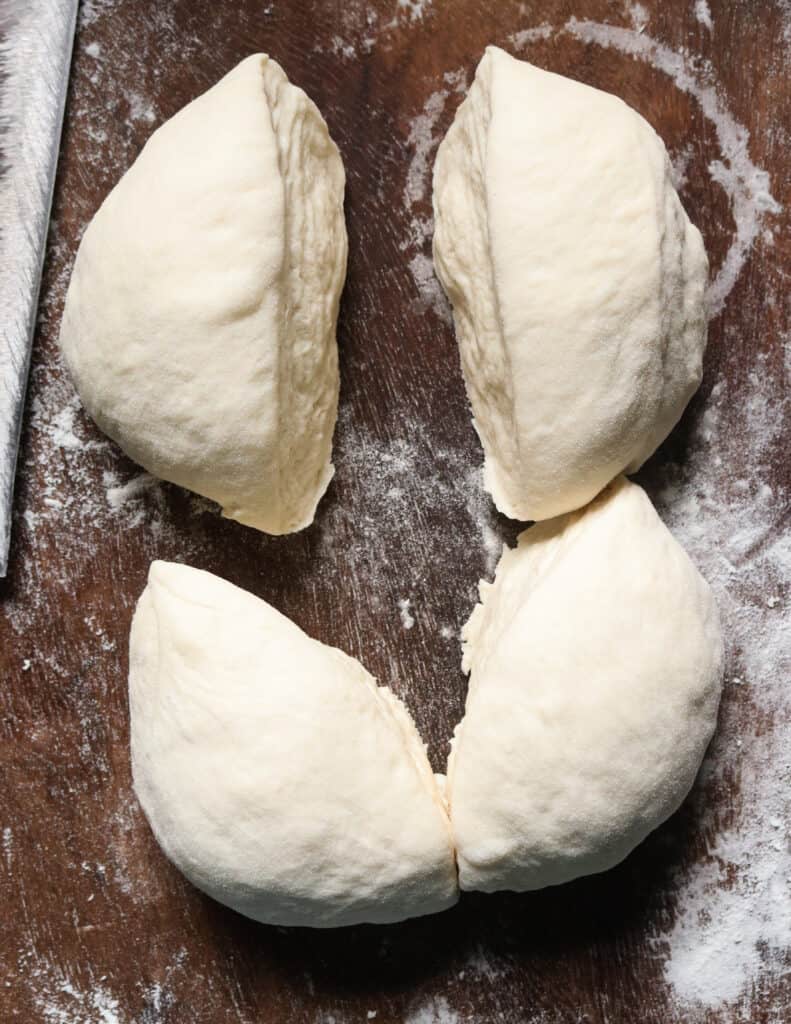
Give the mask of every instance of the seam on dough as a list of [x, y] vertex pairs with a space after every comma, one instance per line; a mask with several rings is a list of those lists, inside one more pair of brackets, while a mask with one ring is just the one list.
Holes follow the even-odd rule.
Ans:
[[[259, 66], [260, 84], [273, 134], [277, 156], [280, 189], [282, 196], [284, 223], [283, 249], [279, 277], [280, 287], [278, 291], [278, 320], [282, 319], [285, 292], [287, 288], [290, 219], [283, 173], [283, 156], [273, 113], [273, 105], [267, 90], [265, 69], [272, 59], [266, 54], [261, 57]], [[275, 421], [277, 425], [278, 442], [277, 447], [277, 461], [275, 475], [277, 494], [275, 506], [283, 512], [283, 464], [279, 442], [281, 421], [282, 397], [284, 393], [284, 369], [283, 365], [286, 361], [283, 346], [278, 337], [277, 354], [277, 384], [275, 392]]]
[[[517, 410], [513, 387], [513, 369], [512, 360], [505, 336], [505, 331], [497, 285], [489, 219], [489, 197], [486, 172], [488, 164], [489, 142], [489, 133], [493, 119], [494, 64], [492, 63], [488, 100], [489, 112], [489, 119], [485, 141], [485, 151], [483, 155], [483, 172], [484, 198], [486, 205], [486, 216], [484, 222], [484, 242], [488, 259], [487, 265], [490, 269], [490, 285], [493, 298], [493, 306], [499, 333], [506, 371], [506, 384], [509, 401], [511, 424], [514, 445], [515, 465], [518, 474], [521, 478], [522, 467], [520, 437]], [[509, 54], [509, 59], [515, 59]]]

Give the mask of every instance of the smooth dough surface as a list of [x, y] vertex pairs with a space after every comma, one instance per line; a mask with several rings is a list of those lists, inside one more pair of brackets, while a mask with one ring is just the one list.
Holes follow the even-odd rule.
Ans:
[[464, 375], [476, 425], [485, 453], [484, 480], [500, 511], [518, 520], [545, 519], [582, 507], [619, 473], [636, 471], [666, 437], [700, 382], [706, 335], [704, 297], [708, 267], [701, 236], [685, 214], [671, 181], [671, 167], [662, 141], [644, 119], [616, 97], [522, 62], [491, 46], [478, 66], [474, 81], [438, 151], [434, 170], [435, 268], [452, 304]]
[[718, 615], [710, 589], [661, 521], [643, 490], [620, 477], [584, 510], [523, 531], [516, 549], [504, 551], [492, 585], [481, 583], [481, 598], [463, 632], [464, 666], [471, 674], [465, 715], [456, 732], [448, 769], [448, 798], [457, 847], [461, 889], [529, 891], [613, 867], [678, 807], [692, 784], [715, 726], [721, 687], [723, 653]]
[[134, 617], [130, 641], [130, 700], [132, 767], [136, 792], [162, 850], [194, 884], [219, 901], [256, 920], [274, 924], [325, 927], [366, 922], [390, 922], [443, 910], [458, 899], [453, 845], [444, 801], [413, 723], [403, 704], [387, 688], [379, 688], [358, 661], [309, 637], [270, 605], [208, 573], [174, 563], [154, 562]]
[[343, 214], [344, 170], [320, 112], [302, 90], [290, 84], [278, 63], [260, 54], [247, 59], [158, 129], [92, 220], [81, 242], [67, 296], [60, 339], [62, 350], [88, 413], [132, 458], [154, 474], [219, 502], [226, 516], [275, 535], [308, 526], [332, 475], [331, 448], [339, 394], [335, 325], [346, 263], [347, 242]]

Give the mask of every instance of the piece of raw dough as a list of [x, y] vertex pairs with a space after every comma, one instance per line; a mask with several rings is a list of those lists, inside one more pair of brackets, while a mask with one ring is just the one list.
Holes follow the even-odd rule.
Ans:
[[434, 171], [435, 269], [452, 303], [466, 386], [485, 454], [484, 482], [502, 513], [521, 520], [544, 519], [582, 507], [621, 471], [634, 472], [668, 435], [700, 381], [706, 330], [704, 298], [708, 267], [701, 236], [685, 215], [671, 180], [671, 169], [663, 142], [644, 119], [616, 97], [517, 60], [495, 47], [488, 47], [474, 81], [438, 151]]
[[218, 501], [226, 516], [274, 535], [307, 527], [332, 476], [331, 449], [339, 393], [335, 328], [348, 247], [343, 214], [344, 171], [339, 153], [316, 106], [267, 55], [248, 57], [213, 87], [160, 127], [95, 215], [81, 242], [67, 296], [59, 341], [85, 407], [102, 429], [148, 471]]
[[162, 850], [193, 883], [219, 901], [256, 920], [274, 924], [325, 927], [366, 922], [390, 922], [442, 910], [456, 902], [458, 891], [451, 832], [443, 798], [412, 720], [402, 702], [375, 681], [356, 660], [309, 637], [267, 603], [206, 572], [173, 563], [154, 562], [134, 617], [130, 641], [130, 698], [132, 766], [135, 790]]
[[516, 550], [504, 550], [493, 585], [481, 583], [481, 600], [463, 631], [465, 668], [471, 673], [465, 716], [457, 729], [448, 769], [448, 799], [455, 836], [462, 890], [532, 890], [613, 867], [678, 807], [691, 786], [715, 726], [721, 687], [723, 651], [717, 612], [709, 587], [658, 517], [644, 491], [620, 477], [584, 510], [523, 531]]

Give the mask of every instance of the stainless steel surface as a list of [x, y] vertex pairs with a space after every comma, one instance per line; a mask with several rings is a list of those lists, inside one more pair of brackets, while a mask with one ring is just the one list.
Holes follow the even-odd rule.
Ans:
[[42, 265], [47, 233], [76, 19], [78, 0], [0, 0], [0, 312], [2, 326], [0, 336], [0, 576], [5, 576], [7, 570], [15, 471]]

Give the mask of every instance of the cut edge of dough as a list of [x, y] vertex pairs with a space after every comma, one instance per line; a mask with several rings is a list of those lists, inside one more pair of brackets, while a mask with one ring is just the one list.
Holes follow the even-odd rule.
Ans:
[[[534, 562], [528, 600], [532, 599], [558, 559], [565, 556], [580, 535], [573, 528], [584, 515], [596, 515], [615, 494], [624, 488], [637, 487], [620, 473], [585, 507], [551, 519], [539, 521], [519, 533], [512, 549], [505, 544], [491, 581], [481, 579], [478, 584], [479, 598], [461, 630], [462, 671], [469, 677], [464, 712], [454, 729], [446, 768], [447, 788], [446, 800], [450, 812], [454, 765], [463, 734], [463, 729], [469, 703], [477, 689], [476, 680], [472, 674], [473, 662], [480, 638], [487, 624], [493, 601], [503, 584], [508, 568], [517, 558], [520, 547], [527, 544], [535, 549], [540, 545], [546, 546], [542, 557]], [[502, 634], [507, 630], [509, 623], [499, 623], [497, 633]]]
[[[247, 59], [256, 64], [275, 139], [281, 181], [284, 192], [285, 244], [281, 273], [284, 334], [278, 348], [278, 463], [277, 467], [279, 522], [271, 522], [271, 515], [261, 517], [255, 509], [223, 508], [223, 515], [275, 535], [297, 532], [312, 524], [317, 507], [333, 476], [332, 442], [338, 407], [339, 381], [336, 330], [339, 305], [346, 269], [348, 244], [343, 209], [345, 174], [340, 153], [318, 108], [302, 89], [290, 82], [278, 62], [264, 53]], [[302, 209], [309, 200], [326, 213], [331, 229], [311, 238], [311, 226], [317, 218], [316, 208]], [[298, 459], [301, 439], [307, 439], [307, 458]]]
[[[518, 439], [509, 355], [505, 345], [495, 283], [488, 224], [485, 174], [487, 133], [492, 114], [493, 66], [498, 54], [507, 55], [496, 47], [488, 46], [477, 68], [473, 82], [438, 150], [433, 172], [433, 205], [435, 222], [433, 256], [436, 273], [451, 304], [467, 395], [473, 410], [472, 421], [484, 450], [484, 485], [501, 514], [518, 519], [524, 519], [508, 492], [506, 471], [495, 453], [505, 450], [508, 462], [519, 465]], [[456, 244], [458, 214], [476, 213], [473, 250]], [[455, 148], [459, 150], [469, 173], [459, 175], [459, 168], [453, 169]], [[496, 409], [496, 415], [481, 417], [481, 410]]]

